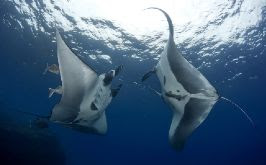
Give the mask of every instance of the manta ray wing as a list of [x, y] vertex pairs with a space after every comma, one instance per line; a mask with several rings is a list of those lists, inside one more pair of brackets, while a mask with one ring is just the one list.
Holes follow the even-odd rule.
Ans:
[[85, 95], [94, 88], [96, 84], [98, 79], [98, 75], [87, 65], [78, 58], [65, 43], [62, 38], [58, 31], [56, 31], [57, 47], [57, 54], [60, 72], [61, 73], [62, 89], [62, 97], [60, 103], [55, 106], [52, 112], [51, 120], [65, 123], [73, 121], [77, 116], [80, 110], [80, 106], [82, 103]]
[[156, 67], [156, 73], [161, 85], [162, 93], [163, 98], [170, 106], [173, 111], [173, 116], [172, 121], [169, 132], [169, 136], [170, 142], [174, 148], [178, 149], [182, 149], [186, 139], [206, 118], [213, 106], [216, 102], [218, 98], [217, 93], [215, 89], [204, 76], [179, 53], [175, 45], [173, 34], [173, 27], [172, 22], [169, 16], [166, 12], [161, 9], [157, 8], [148, 8], [159, 10], [166, 16], [168, 23], [170, 32], [169, 37], [167, 44], [162, 53], [159, 61]]
[[211, 110], [213, 106], [216, 102], [216, 100], [200, 99], [194, 98], [190, 98], [188, 102], [186, 103], [184, 108], [182, 117], [176, 115], [180, 114], [175, 112], [174, 113], [169, 133], [170, 142], [174, 148], [178, 149], [178, 150], [183, 148], [186, 140], [193, 132], [206, 118]]

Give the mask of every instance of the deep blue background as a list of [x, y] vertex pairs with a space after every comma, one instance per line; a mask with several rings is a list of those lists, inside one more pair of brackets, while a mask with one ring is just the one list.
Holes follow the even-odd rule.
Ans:
[[[109, 54], [116, 54], [113, 58], [113, 67], [122, 63], [125, 67], [122, 76], [124, 85], [121, 91], [107, 109], [108, 129], [107, 136], [102, 136], [80, 133], [52, 123], [50, 128], [57, 136], [66, 154], [66, 161], [68, 165], [89, 164], [159, 164], [229, 164], [266, 165], [266, 111], [265, 107], [266, 79], [266, 55], [265, 51], [266, 43], [265, 35], [261, 40], [262, 46], [249, 50], [245, 49], [246, 44], [231, 46], [224, 45], [225, 49], [223, 53], [226, 61], [227, 55], [248, 56], [245, 66], [232, 63], [226, 68], [222, 65], [216, 65], [210, 68], [202, 68], [201, 71], [217, 89], [221, 95], [228, 97], [244, 107], [255, 122], [256, 128], [254, 129], [241, 113], [232, 106], [222, 101], [217, 103], [206, 120], [193, 134], [188, 140], [183, 152], [175, 152], [168, 143], [168, 131], [171, 120], [171, 112], [168, 106], [156, 95], [142, 85], [134, 85], [131, 81], [139, 81], [142, 74], [154, 66], [157, 61], [145, 60], [141, 62], [128, 58], [122, 58], [119, 53], [105, 48], [95, 41], [88, 40], [80, 35], [73, 32], [73, 36], [78, 41], [87, 43], [86, 49], [100, 49]], [[6, 106], [26, 111], [35, 112], [46, 116], [61, 97], [59, 96], [48, 99], [47, 88], [56, 86], [61, 82], [58, 76], [50, 74], [41, 75], [47, 63], [56, 63], [56, 57], [47, 55], [56, 52], [56, 43], [51, 42], [51, 38], [41, 33], [35, 38], [27, 27], [23, 30], [16, 30], [17, 23], [13, 22], [12, 26], [8, 26], [1, 21], [0, 28], [0, 67], [1, 71], [0, 86], [0, 99]], [[256, 73], [257, 79], [251, 80], [245, 77], [222, 83], [223, 77], [230, 77], [227, 70], [240, 71], [248, 75]], [[17, 14], [11, 4], [0, 2], [0, 20], [4, 19], [7, 13]], [[111, 67], [85, 59], [87, 63], [100, 72], [108, 71]], [[159, 84], [154, 76], [146, 83], [159, 90]], [[257, 28], [257, 31], [265, 31], [265, 18]], [[141, 50], [145, 50], [145, 45], [135, 40], [135, 45]], [[14, 112], [14, 119], [28, 118], [22, 114]], [[196, 47], [188, 51], [192, 54], [200, 49]], [[258, 58], [251, 58], [261, 52], [264, 53]], [[67, 34], [61, 29], [63, 37]], [[53, 28], [46, 28], [51, 32]], [[192, 60], [193, 64], [198, 62]]]

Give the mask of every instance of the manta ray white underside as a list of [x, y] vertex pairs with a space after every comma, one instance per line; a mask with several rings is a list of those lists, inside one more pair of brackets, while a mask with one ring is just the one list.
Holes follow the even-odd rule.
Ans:
[[53, 108], [50, 120], [54, 122], [60, 123], [73, 128], [77, 129], [81, 131], [98, 133], [101, 134], [105, 134], [107, 130], [107, 125], [105, 111], [106, 108], [112, 99], [111, 83], [107, 84], [104, 84], [104, 79], [106, 74], [99, 75], [92, 69], [78, 58], [66, 44], [63, 40], [61, 36], [58, 31], [56, 31], [57, 49], [57, 54], [61, 78], [62, 84], [62, 97], [60, 103]]
[[170, 32], [167, 44], [164, 49], [161, 55], [158, 63], [154, 69], [148, 73], [143, 77], [143, 81], [151, 75], [151, 73], [156, 73], [161, 85], [161, 96], [169, 105], [173, 111], [173, 116], [172, 121], [169, 132], [169, 136], [170, 142], [173, 147], [177, 149], [182, 149], [187, 138], [206, 118], [214, 105], [218, 99], [217, 93], [215, 89], [204, 76], [183, 57], [178, 51], [175, 44], [173, 36], [173, 27], [172, 22], [170, 18], [166, 12], [158, 8], [147, 8], [150, 9], [155, 9], [161, 11], [166, 16], [169, 26], [169, 30]]

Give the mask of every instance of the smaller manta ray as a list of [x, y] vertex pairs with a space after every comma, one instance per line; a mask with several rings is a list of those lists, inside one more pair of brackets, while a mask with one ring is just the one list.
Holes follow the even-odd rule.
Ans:
[[112, 98], [116, 96], [122, 86], [122, 83], [115, 89], [111, 89], [111, 84], [114, 77], [118, 75], [122, 68], [122, 66], [117, 67], [116, 69], [99, 75], [92, 69], [87, 65], [77, 56], [70, 49], [63, 40], [61, 36], [58, 31], [56, 31], [57, 47], [57, 54], [62, 84], [62, 96], [61, 100], [53, 109], [50, 117], [50, 121], [62, 124], [80, 131], [92, 133], [103, 134], [107, 133], [107, 125], [105, 111], [106, 107], [110, 104]]
[[212, 108], [219, 98], [223, 99], [231, 103], [236, 106], [247, 116], [249, 120], [253, 123], [251, 119], [247, 115], [241, 108], [230, 100], [223, 97], [219, 97], [216, 90], [204, 76], [181, 55], [176, 48], [173, 36], [174, 32], [172, 21], [167, 13], [161, 9], [152, 7], [147, 9], [155, 9], [160, 11], [166, 16], [168, 23], [170, 32], [167, 44], [164, 49], [161, 55], [158, 63], [155, 68], [147, 73], [143, 76], [142, 81], [146, 80], [149, 77], [155, 72], [161, 84], [161, 92], [159, 94], [171, 108], [173, 110], [173, 114], [172, 121], [169, 132], [169, 139], [171, 144], [174, 148], [178, 150], [182, 149], [186, 140], [192, 133], [206, 118], [210, 112]]

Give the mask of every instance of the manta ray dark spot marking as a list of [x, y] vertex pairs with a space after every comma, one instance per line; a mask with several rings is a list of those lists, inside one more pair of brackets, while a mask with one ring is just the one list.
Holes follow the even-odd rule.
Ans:
[[186, 96], [187, 95], [182, 95], [184, 96], [175, 94], [171, 91], [169, 91], [165, 93], [165, 96], [177, 99], [179, 102], [182, 98], [183, 100]]
[[96, 95], [97, 99], [98, 98], [100, 97], [100, 93], [98, 92]]
[[97, 110], [98, 110], [98, 109], [93, 101], [91, 104], [91, 110], [95, 110], [93, 111]]

